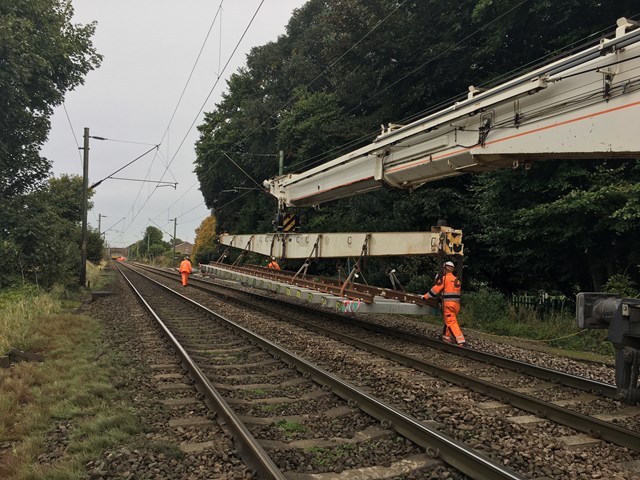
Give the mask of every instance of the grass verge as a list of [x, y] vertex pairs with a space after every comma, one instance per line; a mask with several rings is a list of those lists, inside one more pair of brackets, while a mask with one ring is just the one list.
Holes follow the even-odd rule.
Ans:
[[[613, 347], [607, 339], [607, 330], [582, 330], [577, 327], [573, 312], [553, 313], [540, 320], [535, 311], [524, 308], [516, 309], [500, 293], [491, 291], [482, 291], [463, 294], [460, 313], [458, 317], [460, 325], [463, 329], [474, 330], [496, 341], [506, 341], [513, 344], [514, 340], [528, 348], [555, 353], [595, 361], [613, 361]], [[442, 318], [433, 316], [427, 318], [428, 323], [442, 324]]]
[[116, 352], [107, 348], [101, 340], [101, 324], [87, 316], [63, 313], [63, 291], [44, 293], [28, 287], [0, 294], [0, 327], [6, 334], [2, 340], [2, 348], [19, 348], [44, 355], [44, 362], [19, 362], [9, 368], [0, 368], [0, 478], [8, 480], [29, 479], [35, 480], [78, 479], [87, 477], [84, 466], [89, 460], [94, 459], [105, 449], [121, 444], [141, 429], [122, 390], [115, 388], [113, 380], [121, 367], [121, 360]]

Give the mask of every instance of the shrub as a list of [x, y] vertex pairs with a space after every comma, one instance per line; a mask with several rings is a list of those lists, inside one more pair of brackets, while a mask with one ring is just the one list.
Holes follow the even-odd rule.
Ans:
[[639, 291], [637, 284], [626, 274], [616, 274], [611, 276], [603, 287], [604, 292], [616, 293], [621, 295], [624, 297], [638, 297]]

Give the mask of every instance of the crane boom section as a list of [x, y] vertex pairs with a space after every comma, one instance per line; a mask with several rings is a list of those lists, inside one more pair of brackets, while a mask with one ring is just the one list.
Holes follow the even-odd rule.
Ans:
[[384, 185], [406, 190], [412, 190], [428, 182], [466, 173], [476, 173], [544, 159], [600, 158], [632, 158], [640, 156], [640, 135], [635, 134], [632, 127], [640, 122], [640, 31], [635, 23], [619, 18], [615, 38], [601, 40], [600, 44], [549, 64], [486, 91], [470, 87], [467, 99], [404, 126], [389, 126], [370, 144], [303, 173], [280, 176], [265, 182], [265, 187], [286, 206], [311, 206], [380, 188]]

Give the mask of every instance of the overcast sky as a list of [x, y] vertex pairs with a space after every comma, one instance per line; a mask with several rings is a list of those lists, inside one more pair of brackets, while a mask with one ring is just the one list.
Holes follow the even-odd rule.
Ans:
[[[100, 68], [88, 74], [83, 85], [67, 95], [64, 106], [57, 109], [52, 119], [52, 131], [41, 153], [53, 162], [54, 174], [82, 174], [82, 159], [83, 129], [88, 127], [92, 136], [107, 137], [110, 141], [90, 140], [89, 183], [93, 184], [111, 174], [157, 144], [161, 144], [158, 153], [152, 152], [117, 174], [119, 178], [160, 180], [178, 183], [177, 188], [133, 181], [109, 179], [96, 188], [93, 198], [94, 206], [88, 217], [90, 225], [97, 228], [99, 216], [108, 244], [113, 247], [125, 247], [139, 239], [148, 225], [162, 228], [166, 242], [173, 233], [173, 218], [177, 218], [177, 237], [185, 241], [194, 242], [195, 230], [209, 213], [205, 205], [194, 172], [194, 145], [198, 136], [196, 126], [201, 124], [203, 116], [198, 110], [211, 111], [220, 100], [230, 74], [242, 66], [251, 47], [274, 41], [282, 34], [294, 9], [303, 5], [306, 0], [163, 0], [73, 0], [75, 12], [74, 23], [98, 22], [93, 44], [104, 59]], [[174, 118], [170, 121], [212, 23], [212, 30]], [[222, 71], [243, 33], [262, 1], [262, 6], [226, 69]]]

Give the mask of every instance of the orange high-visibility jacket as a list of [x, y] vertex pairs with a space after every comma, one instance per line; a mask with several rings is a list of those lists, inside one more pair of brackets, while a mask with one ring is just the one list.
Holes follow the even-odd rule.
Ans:
[[189, 273], [189, 275], [192, 271], [192, 266], [190, 261], [185, 259], [181, 263], [179, 269], [180, 273]]
[[280, 269], [280, 267], [278, 263], [274, 260], [273, 260], [268, 264], [268, 268], [273, 269], [281, 270]]
[[427, 298], [436, 298], [441, 295], [444, 303], [444, 307], [450, 308], [458, 312], [460, 308], [460, 303], [461, 283], [452, 272], [447, 272], [429, 291], [426, 295]]

